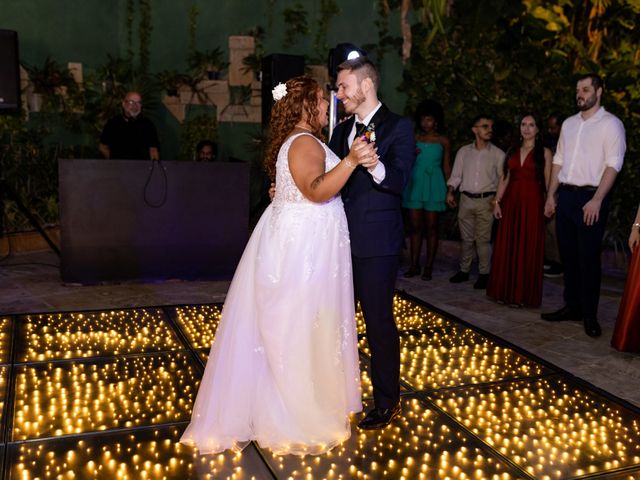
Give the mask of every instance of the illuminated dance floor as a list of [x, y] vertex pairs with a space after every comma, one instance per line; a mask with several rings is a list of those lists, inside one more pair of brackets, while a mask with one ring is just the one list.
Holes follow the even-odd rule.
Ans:
[[[0, 467], [4, 479], [252, 479], [596, 479], [640, 479], [640, 410], [533, 356], [404, 294], [397, 294], [395, 308], [401, 339], [402, 415], [384, 430], [362, 432], [353, 425], [352, 438], [328, 454], [319, 456], [276, 456], [252, 443], [242, 452], [199, 457], [193, 449], [176, 443], [190, 418], [191, 407], [220, 315], [220, 305], [192, 305], [101, 311], [0, 316]], [[366, 337], [359, 341], [365, 402], [369, 407], [371, 395]], [[365, 333], [359, 316], [359, 333]]]

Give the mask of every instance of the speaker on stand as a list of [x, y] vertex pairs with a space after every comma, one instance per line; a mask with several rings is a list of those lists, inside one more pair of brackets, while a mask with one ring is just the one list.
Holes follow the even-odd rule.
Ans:
[[269, 121], [271, 109], [273, 105], [272, 90], [278, 83], [285, 82], [291, 78], [305, 74], [305, 66], [304, 57], [298, 55], [280, 54], [272, 54], [262, 58], [262, 121], [263, 127], [267, 126]]

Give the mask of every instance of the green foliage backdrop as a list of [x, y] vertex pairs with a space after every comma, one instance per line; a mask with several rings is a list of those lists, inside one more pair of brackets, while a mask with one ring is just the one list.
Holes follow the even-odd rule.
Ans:
[[[625, 166], [616, 185], [608, 237], [619, 240], [625, 238], [640, 197], [639, 181], [640, 115], [640, 0], [412, 0], [409, 15], [413, 44], [410, 58], [400, 67], [403, 40], [397, 15], [408, 0], [377, 0], [370, 4], [324, 0], [315, 2], [268, 0], [265, 5], [244, 6], [242, 2], [227, 2], [222, 10], [199, 0], [177, 7], [141, 0], [118, 2], [125, 14], [109, 16], [101, 2], [91, 3], [91, 9], [104, 8], [104, 18], [81, 14], [94, 29], [120, 33], [123, 44], [99, 65], [86, 60], [83, 90], [68, 82], [68, 73], [61, 67], [68, 59], [47, 58], [42, 67], [31, 66], [31, 74], [41, 77], [45, 94], [45, 113], [29, 117], [0, 117], [0, 173], [45, 224], [57, 223], [57, 155], [95, 158], [97, 137], [106, 119], [119, 110], [121, 97], [129, 87], [142, 90], [148, 115], [162, 111], [159, 101], [160, 95], [180, 84], [192, 85], [199, 76], [191, 70], [183, 71], [196, 56], [197, 44], [206, 46], [210, 55], [224, 53], [214, 47], [230, 33], [259, 32], [259, 50], [249, 64], [256, 69], [262, 53], [277, 51], [303, 54], [319, 63], [326, 57], [325, 47], [344, 41], [353, 41], [365, 47], [382, 68], [383, 98], [397, 111], [404, 95], [407, 115], [424, 97], [437, 99], [444, 105], [454, 148], [470, 141], [469, 120], [483, 110], [514, 125], [524, 110], [534, 110], [544, 116], [554, 111], [569, 115], [575, 112], [574, 92], [576, 75], [590, 71], [598, 72], [606, 79], [605, 107], [620, 117], [626, 126], [628, 147]], [[34, 19], [29, 16], [20, 24], [30, 35], [21, 36], [21, 56], [50, 44], [46, 29], [31, 29]], [[208, 122], [189, 122], [176, 137], [189, 147], [205, 127], [207, 136], [216, 134], [216, 124]], [[157, 48], [171, 22], [173, 29], [179, 8], [184, 9], [184, 35], [170, 35], [171, 42]], [[9, 230], [28, 228], [9, 201], [6, 205]], [[21, 18], [23, 1], [10, 0], [11, 18]], [[100, 35], [86, 44], [94, 49], [105, 48]], [[239, 24], [249, 16], [255, 15], [263, 25]], [[78, 17], [64, 16], [76, 28], [86, 25]], [[183, 157], [191, 158], [191, 149], [183, 148]], [[117, 27], [108, 23], [114, 19], [123, 24]], [[213, 21], [223, 22], [226, 31]], [[392, 91], [399, 84], [400, 93]]]
[[581, 2], [538, 0], [524, 0], [517, 2], [510, 0], [457, 0], [453, 1], [415, 0], [413, 4], [417, 20], [412, 27], [413, 47], [411, 57], [406, 65], [401, 90], [408, 95], [407, 114], [423, 98], [435, 98], [443, 104], [448, 119], [449, 133], [456, 147], [470, 141], [469, 120], [478, 113], [485, 112], [515, 124], [524, 111], [538, 111], [543, 117], [553, 112], [559, 112], [567, 116], [575, 113], [575, 80], [580, 73], [596, 72], [605, 78], [606, 88], [603, 103], [607, 109], [620, 117], [625, 124], [628, 148], [624, 166], [615, 188], [608, 232], [611, 241], [625, 240], [640, 197], [639, 180], [640, 116], [640, 0], [587, 0]]

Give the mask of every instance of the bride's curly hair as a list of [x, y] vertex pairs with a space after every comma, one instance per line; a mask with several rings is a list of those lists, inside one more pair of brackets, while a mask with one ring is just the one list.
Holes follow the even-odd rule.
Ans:
[[[307, 76], [299, 76], [286, 81], [287, 94], [282, 98], [274, 102], [271, 112], [268, 139], [264, 164], [266, 172], [272, 181], [275, 181], [276, 167], [276, 162], [279, 150], [286, 139], [298, 123], [304, 118], [310, 126], [315, 136], [323, 139], [322, 127], [318, 121], [318, 92], [321, 88], [315, 80]], [[302, 117], [304, 111], [307, 115]]]

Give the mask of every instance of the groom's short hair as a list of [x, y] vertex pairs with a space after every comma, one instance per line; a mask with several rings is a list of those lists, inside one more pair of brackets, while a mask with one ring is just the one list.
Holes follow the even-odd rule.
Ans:
[[373, 82], [376, 92], [379, 86], [379, 75], [377, 70], [373, 63], [366, 56], [361, 56], [356, 58], [342, 62], [337, 68], [337, 72], [344, 71], [348, 71], [353, 73], [357, 76], [359, 81], [361, 81], [368, 77]]

